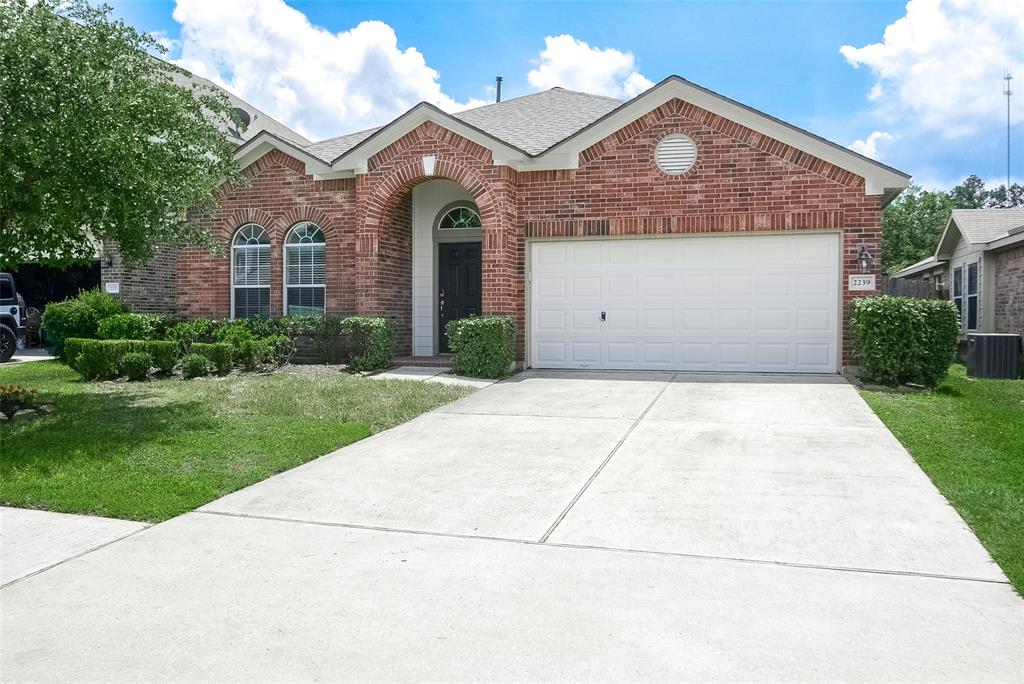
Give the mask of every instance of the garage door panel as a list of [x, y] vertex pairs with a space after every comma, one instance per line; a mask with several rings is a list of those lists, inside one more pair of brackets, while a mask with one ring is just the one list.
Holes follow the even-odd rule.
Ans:
[[715, 285], [714, 294], [723, 297], [746, 297], [752, 294], [753, 288], [753, 279], [751, 275], [746, 273], [731, 274], [721, 273], [714, 279]]
[[542, 242], [531, 244], [530, 326], [532, 366], [545, 367], [747, 371], [836, 372], [838, 348], [839, 236], [834, 234], [788, 234], [783, 235], [674, 237], [643, 239]]

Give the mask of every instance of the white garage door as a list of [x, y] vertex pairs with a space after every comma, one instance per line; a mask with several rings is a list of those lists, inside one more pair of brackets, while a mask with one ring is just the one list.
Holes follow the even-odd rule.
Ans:
[[839, 237], [836, 233], [559, 241], [531, 243], [529, 265], [531, 366], [541, 368], [653, 369], [776, 372], [836, 372], [838, 368]]

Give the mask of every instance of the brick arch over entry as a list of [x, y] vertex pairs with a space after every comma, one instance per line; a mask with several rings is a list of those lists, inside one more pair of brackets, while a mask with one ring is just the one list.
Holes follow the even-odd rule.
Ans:
[[[400, 353], [411, 353], [412, 279], [412, 190], [416, 185], [431, 180], [447, 180], [457, 183], [473, 196], [480, 212], [482, 227], [482, 248], [483, 312], [522, 316], [516, 297], [517, 253], [513, 170], [492, 164], [489, 152], [472, 144], [462, 145], [448, 131], [443, 140], [428, 135], [430, 127], [425, 125], [401, 139], [371, 160], [373, 171], [357, 178], [359, 226], [357, 236], [357, 278], [361, 313], [386, 316], [394, 320], [398, 328]], [[428, 176], [423, 173], [423, 156], [435, 156], [434, 174]]]

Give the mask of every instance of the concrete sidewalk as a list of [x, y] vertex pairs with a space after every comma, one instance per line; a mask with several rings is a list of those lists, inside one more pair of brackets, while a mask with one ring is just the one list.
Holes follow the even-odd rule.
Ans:
[[218, 681], [417, 680], [1020, 681], [1024, 671], [1024, 604], [957, 514], [850, 386], [837, 377], [675, 375], [652, 373], [530, 373], [518, 375], [397, 427], [17, 583], [1, 592], [4, 680], [65, 679]]
[[74, 515], [8, 507], [0, 507], [0, 585], [5, 585], [142, 530], [149, 526], [144, 523], [91, 516]]

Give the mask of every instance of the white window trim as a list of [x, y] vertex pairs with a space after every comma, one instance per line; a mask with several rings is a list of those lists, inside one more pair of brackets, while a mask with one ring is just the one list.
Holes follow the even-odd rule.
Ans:
[[[965, 329], [970, 332], [976, 332], [980, 329], [981, 317], [980, 301], [981, 279], [981, 266], [980, 261], [965, 263], [963, 272], [964, 276], [964, 285], [962, 291], [964, 299], [965, 315], [963, 316]], [[969, 281], [970, 283], [969, 268], [974, 265], [976, 271], [975, 278], [975, 294], [969, 294]], [[970, 300], [974, 298], [975, 314], [975, 326], [970, 328], [969, 321]]]
[[291, 227], [285, 235], [282, 253], [282, 294], [283, 298], [282, 305], [283, 315], [289, 315], [288, 294], [292, 288], [303, 288], [307, 289], [319, 287], [323, 292], [324, 305], [321, 313], [326, 314], [326, 282], [318, 285], [310, 284], [288, 284], [288, 258], [289, 248], [324, 247], [324, 276], [326, 281], [326, 236], [323, 242], [313, 243], [297, 243], [289, 244], [288, 240], [293, 231], [301, 226], [312, 225], [323, 235], [323, 229], [317, 224], [311, 221], [301, 221]]
[[262, 225], [254, 223], [247, 223], [240, 226], [232, 235], [230, 246], [230, 301], [229, 318], [232, 320], [236, 319], [236, 289], [264, 289], [268, 291], [268, 303], [269, 301], [270, 280], [268, 272], [268, 285], [236, 285], [235, 278], [236, 268], [235, 250], [257, 250], [263, 248], [267, 249], [269, 262], [269, 253], [271, 246], [269, 242], [269, 233], [267, 233], [268, 239], [267, 244], [247, 245], [236, 245], [235, 240], [240, 232], [250, 226], [256, 226], [266, 233], [266, 229]]

